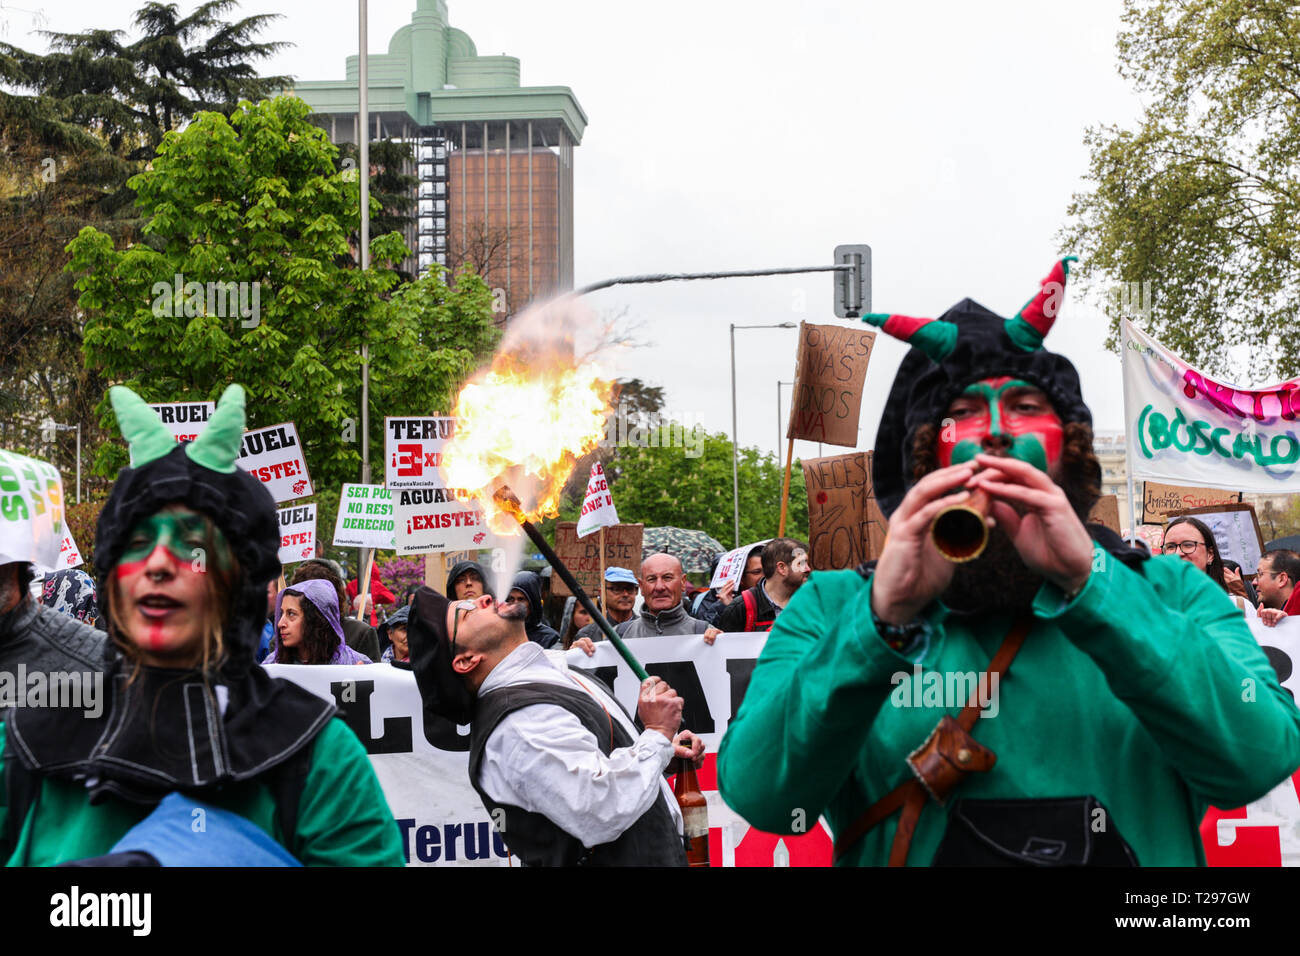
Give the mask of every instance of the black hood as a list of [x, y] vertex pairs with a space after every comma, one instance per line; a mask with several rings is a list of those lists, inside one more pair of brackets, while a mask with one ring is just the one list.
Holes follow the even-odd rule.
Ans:
[[530, 630], [541, 622], [543, 610], [541, 594], [541, 580], [539, 575], [530, 571], [522, 571], [516, 574], [512, 582], [512, 589], [520, 589], [525, 595], [529, 604], [529, 612], [525, 622], [526, 629]]
[[457, 580], [469, 571], [474, 571], [480, 575], [484, 585], [484, 593], [493, 594], [491, 583], [492, 579], [486, 570], [480, 563], [473, 561], [460, 561], [453, 565], [449, 572], [446, 585], [446, 594], [449, 599], [454, 599], [454, 585]]

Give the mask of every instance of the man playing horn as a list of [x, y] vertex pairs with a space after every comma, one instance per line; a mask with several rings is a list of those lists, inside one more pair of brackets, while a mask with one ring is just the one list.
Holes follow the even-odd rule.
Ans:
[[[1010, 320], [966, 299], [937, 320], [874, 314], [865, 319], [912, 346], [895, 379], [877, 435], [872, 480], [891, 529], [879, 559], [851, 571], [817, 573], [793, 598], [773, 629], [719, 753], [719, 787], [726, 802], [759, 829], [789, 833], [798, 821], [825, 814], [835, 835], [838, 864], [1204, 865], [1198, 825], [1208, 805], [1238, 807], [1264, 794], [1300, 764], [1300, 716], [1238, 612], [1220, 588], [1185, 562], [1130, 549], [1113, 531], [1084, 521], [1099, 494], [1100, 470], [1092, 449], [1091, 419], [1073, 364], [1041, 346], [1061, 303], [1070, 258], [1056, 264], [1036, 295]], [[974, 503], [989, 529], [987, 547], [945, 559], [932, 540], [935, 518], [948, 508]]]

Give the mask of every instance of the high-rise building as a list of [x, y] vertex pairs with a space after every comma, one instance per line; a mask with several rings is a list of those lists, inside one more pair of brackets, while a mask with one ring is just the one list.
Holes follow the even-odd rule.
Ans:
[[[414, 253], [407, 270], [422, 272], [435, 263], [455, 267], [468, 260], [498, 292], [502, 311], [510, 315], [536, 296], [573, 288], [573, 155], [585, 129], [587, 117], [569, 87], [521, 87], [519, 59], [508, 56], [479, 56], [469, 35], [449, 25], [445, 0], [418, 0], [410, 23], [394, 33], [386, 53], [368, 57], [368, 103], [371, 140], [392, 139], [411, 143], [415, 155], [409, 172], [417, 177], [415, 219], [405, 238]], [[325, 130], [333, 143], [357, 142], [359, 57], [346, 59], [345, 79], [298, 82], [294, 91], [315, 110], [314, 122]]]

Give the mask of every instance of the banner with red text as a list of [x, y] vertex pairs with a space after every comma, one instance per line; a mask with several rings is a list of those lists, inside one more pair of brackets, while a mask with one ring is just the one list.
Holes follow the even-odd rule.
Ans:
[[1179, 485], [1191, 485], [1269, 494], [1294, 491], [1300, 482], [1300, 440], [1295, 422], [1300, 411], [1300, 378], [1255, 390], [1221, 383], [1195, 369], [1126, 320], [1121, 330], [1128, 466], [1132, 475]]
[[455, 419], [447, 417], [424, 416], [420, 417], [385, 417], [385, 486], [391, 490], [416, 488], [445, 487], [440, 472], [442, 450], [454, 432]]
[[165, 426], [170, 430], [177, 441], [194, 441], [206, 426], [215, 409], [215, 402], [211, 401], [198, 402], [150, 403], [149, 407], [153, 409]]
[[620, 523], [601, 463], [598, 461], [592, 464], [586, 492], [577, 525], [576, 534], [580, 538], [595, 532], [601, 528], [616, 525]]
[[288, 422], [244, 432], [237, 465], [252, 474], [265, 485], [276, 501], [281, 503], [312, 495], [314, 491], [308, 471], [304, 453], [294, 423]]
[[315, 555], [317, 514], [315, 502], [301, 505], [278, 509], [281, 539], [279, 551], [279, 560], [282, 565], [304, 561]]

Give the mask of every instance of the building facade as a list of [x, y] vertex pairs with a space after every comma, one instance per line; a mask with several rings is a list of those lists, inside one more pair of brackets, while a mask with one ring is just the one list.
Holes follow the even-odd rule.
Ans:
[[[534, 298], [573, 288], [573, 194], [574, 148], [580, 143], [588, 119], [569, 87], [521, 87], [519, 59], [507, 56], [479, 56], [469, 35], [449, 25], [445, 0], [420, 0], [410, 23], [394, 33], [386, 53], [368, 57], [368, 103], [371, 140], [392, 139], [411, 144], [414, 156], [408, 172], [416, 177], [414, 221], [405, 238], [413, 253], [405, 268], [422, 273], [436, 264], [455, 268], [465, 262], [474, 267], [494, 290], [499, 311], [509, 316]], [[359, 57], [347, 57], [344, 79], [299, 82], [293, 91], [314, 109], [314, 121], [336, 143], [357, 142]]]

